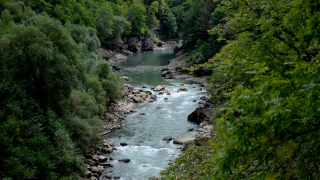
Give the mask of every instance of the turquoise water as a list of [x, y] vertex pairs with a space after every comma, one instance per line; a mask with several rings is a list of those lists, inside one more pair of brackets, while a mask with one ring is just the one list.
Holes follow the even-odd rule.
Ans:
[[[103, 174], [111, 172], [113, 176], [121, 176], [121, 179], [132, 180], [138, 180], [147, 179], [153, 176], [159, 177], [159, 173], [167, 166], [169, 160], [176, 158], [180, 151], [181, 145], [176, 145], [171, 142], [168, 143], [161, 140], [167, 136], [171, 136], [175, 138], [181, 133], [195, 135], [196, 131], [189, 131], [189, 128], [198, 128], [197, 124], [192, 123], [187, 121], [187, 116], [195, 110], [198, 106], [198, 102], [202, 96], [209, 95], [203, 91], [199, 91], [199, 86], [187, 81], [179, 80], [168, 80], [162, 79], [160, 70], [166, 65], [168, 61], [174, 58], [172, 51], [153, 51], [142, 53], [135, 53], [127, 61], [116, 64], [123, 70], [129, 70], [119, 74], [133, 78], [133, 81], [127, 83], [134, 85], [135, 89], [142, 89], [142, 86], [145, 86], [144, 90], [150, 90], [154, 95], [159, 93], [151, 90], [151, 88], [160, 85], [164, 85], [166, 89], [170, 91], [172, 95], [158, 95], [157, 101], [150, 103], [149, 102], [139, 103], [135, 108], [138, 112], [129, 115], [124, 122], [126, 126], [124, 129], [116, 131], [107, 135], [108, 140], [114, 143], [117, 149], [111, 154], [106, 154], [107, 157], [111, 156], [116, 160], [111, 162], [115, 166], [112, 168], [107, 168]], [[128, 163], [118, 162], [117, 159], [125, 159], [126, 157], [132, 160]], [[185, 92], [176, 92], [182, 85], [189, 90]], [[120, 147], [120, 142], [124, 142], [130, 145], [124, 147]], [[147, 115], [140, 115], [139, 112], [145, 112]], [[164, 107], [158, 110], [157, 107]], [[197, 103], [192, 101], [197, 99]], [[163, 99], [167, 96], [168, 100]]]

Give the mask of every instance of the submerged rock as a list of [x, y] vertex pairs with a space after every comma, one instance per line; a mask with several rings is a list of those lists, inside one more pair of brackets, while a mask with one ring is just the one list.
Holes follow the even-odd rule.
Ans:
[[127, 146], [129, 144], [125, 143], [120, 143], [121, 146]]
[[120, 160], [117, 161], [128, 163], [130, 162], [130, 159], [122, 159]]
[[168, 137], [165, 137], [161, 140], [166, 141], [171, 141], [173, 138], [170, 136], [166, 136]]

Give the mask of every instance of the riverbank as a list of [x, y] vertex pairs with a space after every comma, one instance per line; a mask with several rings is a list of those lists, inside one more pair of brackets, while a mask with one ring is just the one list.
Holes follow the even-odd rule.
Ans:
[[200, 86], [207, 87], [210, 82], [208, 79], [209, 76], [204, 75], [202, 76], [192, 75], [187, 72], [189, 71], [185, 71], [184, 68], [188, 68], [191, 66], [191, 62], [188, 61], [188, 56], [186, 55], [182, 55], [178, 57], [169, 61], [167, 66], [166, 66], [161, 70], [162, 74], [162, 77], [165, 79], [179, 79], [191, 81], [197, 84], [200, 84]]

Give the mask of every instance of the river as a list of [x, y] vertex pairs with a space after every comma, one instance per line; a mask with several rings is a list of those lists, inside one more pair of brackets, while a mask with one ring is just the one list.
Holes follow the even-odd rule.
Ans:
[[[156, 51], [133, 53], [128, 60], [117, 64], [123, 71], [120, 75], [130, 77], [134, 80], [128, 83], [137, 89], [141, 89], [145, 86], [144, 90], [149, 90], [158, 85], [164, 85], [166, 89], [170, 91], [172, 95], [158, 95], [157, 101], [151, 103], [147, 102], [138, 104], [135, 108], [138, 112], [128, 115], [124, 122], [126, 126], [125, 129], [117, 130], [107, 135], [108, 140], [114, 143], [117, 150], [110, 154], [105, 154], [105, 156], [114, 158], [115, 160], [110, 162], [115, 166], [104, 170], [102, 178], [106, 173], [110, 173], [114, 176], [119, 176], [124, 180], [140, 180], [147, 179], [154, 176], [158, 177], [161, 170], [165, 169], [169, 160], [175, 159], [180, 152], [182, 145], [173, 144], [171, 140], [169, 144], [161, 139], [167, 136], [171, 136], [175, 138], [181, 133], [188, 134], [194, 136], [197, 131], [189, 131], [190, 128], [197, 128], [198, 125], [187, 120], [188, 115], [194, 111], [199, 106], [198, 103], [201, 96], [209, 96], [205, 91], [199, 91], [199, 86], [188, 81], [178, 80], [171, 80], [162, 79], [161, 74], [161, 69], [168, 64], [166, 63], [175, 57], [171, 49], [167, 51]], [[176, 92], [182, 85], [189, 90], [185, 92]], [[127, 158], [131, 160], [129, 163], [118, 162], [117, 160]], [[129, 146], [120, 146], [120, 143], [127, 143]], [[139, 112], [145, 112], [147, 115], [140, 115]], [[158, 92], [151, 91], [154, 94], [158, 94]], [[168, 100], [163, 99], [167, 96]], [[157, 109], [159, 106], [164, 108]]]

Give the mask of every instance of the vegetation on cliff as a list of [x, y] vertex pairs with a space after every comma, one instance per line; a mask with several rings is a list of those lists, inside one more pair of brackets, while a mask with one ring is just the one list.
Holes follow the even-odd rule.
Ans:
[[310, 0], [271, 1], [267, 0], [258, 1], [252, 0], [215, 0], [214, 2], [217, 6], [216, 11], [224, 12], [224, 19], [209, 32], [213, 35], [218, 35], [220, 40], [224, 40], [228, 43], [223, 49], [206, 63], [190, 68], [194, 71], [201, 67], [207, 68], [213, 71], [212, 77], [211, 92], [215, 101], [226, 102], [220, 111], [224, 112], [220, 117], [216, 117], [215, 139], [202, 146], [197, 146], [189, 149], [175, 160], [171, 162], [169, 167], [162, 172], [163, 179], [283, 179], [319, 179], [320, 175], [319, 160], [320, 156], [319, 145], [320, 124], [319, 117], [319, 79], [319, 39], [319, 2]]

